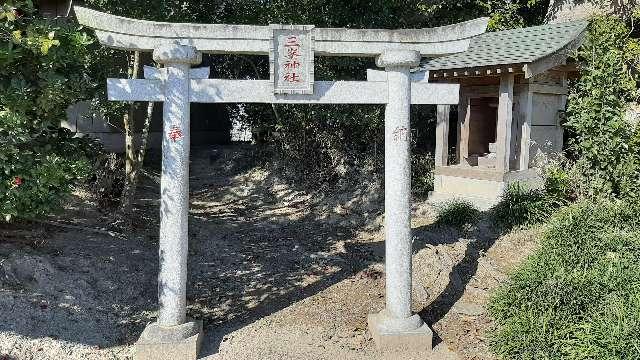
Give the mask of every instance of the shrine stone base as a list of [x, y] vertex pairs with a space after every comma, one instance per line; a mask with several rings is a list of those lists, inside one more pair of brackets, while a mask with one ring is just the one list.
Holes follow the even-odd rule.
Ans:
[[203, 326], [202, 321], [191, 321], [181, 325], [166, 328], [160, 326], [156, 323], [149, 324], [145, 329], [139, 339], [134, 346], [134, 360], [154, 360], [161, 359], [184, 360], [193, 360], [197, 359], [203, 336]]
[[423, 324], [416, 329], [407, 331], [393, 332], [386, 331], [380, 326], [384, 319], [384, 313], [368, 315], [368, 328], [375, 342], [378, 349], [386, 352], [420, 354], [428, 354], [432, 352], [433, 348], [433, 333], [427, 324]]
[[520, 171], [512, 171], [505, 173], [500, 173], [492, 169], [460, 166], [437, 167], [434, 171], [434, 191], [430, 192], [428, 201], [435, 205], [441, 205], [452, 201], [461, 200], [467, 201], [483, 212], [488, 210], [499, 203], [508, 186], [516, 182], [528, 189], [537, 189], [542, 188], [544, 184], [542, 179], [537, 173], [535, 169], [531, 169]]

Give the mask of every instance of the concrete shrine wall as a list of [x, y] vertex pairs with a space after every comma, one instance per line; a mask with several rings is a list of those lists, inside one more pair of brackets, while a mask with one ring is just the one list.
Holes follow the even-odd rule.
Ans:
[[[509, 143], [508, 168], [498, 169], [498, 137], [496, 131], [499, 126], [500, 91], [500, 76], [487, 76], [465, 77], [457, 79], [461, 86], [461, 94], [458, 112], [458, 130], [456, 147], [458, 151], [458, 165], [445, 162], [437, 164], [434, 173], [434, 189], [429, 198], [431, 202], [437, 203], [458, 198], [468, 200], [481, 209], [487, 209], [498, 203], [507, 186], [511, 183], [518, 182], [533, 189], [543, 185], [537, 169], [542, 161], [562, 151], [563, 143], [563, 130], [560, 124], [561, 115], [565, 109], [567, 94], [566, 72], [551, 70], [527, 79], [521, 74], [514, 76], [512, 102], [512, 113], [509, 118], [510, 136], [501, 141]], [[443, 141], [442, 136], [436, 135], [438, 141]]]
[[[567, 91], [565, 75], [560, 72], [547, 72], [530, 79], [525, 79], [521, 76], [516, 76], [513, 94], [513, 114], [511, 126], [511, 134], [509, 168], [512, 171], [522, 170], [520, 165], [522, 129], [526, 121], [530, 121], [531, 142], [528, 150], [529, 158], [528, 166], [535, 166], [535, 162], [540, 156], [560, 152], [563, 145], [563, 130], [560, 124], [560, 117], [565, 108]], [[459, 160], [460, 164], [472, 166], [483, 166], [482, 158], [478, 161], [478, 156], [492, 151], [488, 147], [491, 140], [495, 141], [496, 112], [499, 88], [494, 77], [461, 79], [461, 97], [459, 113], [460, 126], [457, 146], [460, 150]], [[493, 163], [484, 163], [485, 166], [493, 167]], [[493, 127], [489, 130], [484, 127]]]

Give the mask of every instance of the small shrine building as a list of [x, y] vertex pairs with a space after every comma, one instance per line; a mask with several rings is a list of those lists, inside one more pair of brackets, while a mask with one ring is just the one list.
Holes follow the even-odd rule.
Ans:
[[537, 162], [546, 155], [561, 152], [563, 144], [563, 130], [560, 122], [566, 105], [569, 79], [577, 76], [577, 66], [568, 60], [585, 39], [588, 21], [573, 21], [483, 34], [472, 39], [468, 51], [425, 61], [420, 68], [428, 72], [429, 82], [460, 84], [460, 95], [456, 118], [452, 118], [449, 105], [438, 105], [434, 181], [434, 190], [429, 197], [433, 203], [458, 198], [465, 199], [482, 209], [490, 208], [498, 202], [509, 183], [518, 181], [535, 187], [542, 183], [536, 167]]

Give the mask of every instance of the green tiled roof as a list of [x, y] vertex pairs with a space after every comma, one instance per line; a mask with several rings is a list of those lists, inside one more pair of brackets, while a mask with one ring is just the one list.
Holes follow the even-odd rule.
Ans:
[[545, 25], [482, 34], [471, 40], [469, 49], [465, 52], [423, 61], [421, 68], [428, 70], [461, 69], [465, 68], [526, 63], [530, 63], [557, 52], [581, 37], [589, 22], [583, 20]]

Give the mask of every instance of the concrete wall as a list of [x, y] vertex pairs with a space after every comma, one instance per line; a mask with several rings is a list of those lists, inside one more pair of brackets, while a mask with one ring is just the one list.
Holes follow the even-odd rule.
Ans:
[[[89, 136], [99, 140], [108, 152], [124, 153], [125, 139], [123, 131], [123, 125], [121, 121], [111, 125], [101, 116], [93, 113], [89, 102], [83, 101], [70, 106], [67, 110], [67, 120], [62, 122], [61, 126], [69, 129], [80, 136]], [[225, 108], [221, 105], [203, 104], [192, 104], [191, 119], [191, 144], [195, 146], [210, 144], [225, 144], [231, 142], [231, 122]], [[156, 104], [150, 129], [148, 146], [152, 149], [160, 148], [162, 137], [162, 104]], [[136, 119], [135, 129], [142, 129], [145, 116], [146, 106], [140, 106]], [[140, 139], [140, 134], [136, 134], [136, 140]]]
[[68, 16], [71, 6], [72, 0], [42, 0], [37, 3], [37, 7], [39, 12], [42, 16], [49, 17], [64, 17]]
[[566, 106], [567, 96], [559, 93], [562, 88], [566, 92], [566, 85], [565, 74], [549, 72], [536, 76], [530, 80], [530, 84], [532, 98], [531, 131], [530, 137], [531, 141], [531, 145], [529, 151], [529, 162], [530, 166], [535, 167], [537, 161], [546, 155], [557, 153], [561, 152], [563, 147], [563, 137], [564, 131], [560, 124], [560, 117]]

